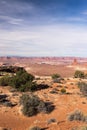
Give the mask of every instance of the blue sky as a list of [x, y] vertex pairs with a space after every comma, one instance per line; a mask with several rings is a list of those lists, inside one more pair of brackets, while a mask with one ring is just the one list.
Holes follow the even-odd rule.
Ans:
[[0, 0], [0, 56], [52, 56], [70, 56], [87, 57], [87, 1], [85, 0]]

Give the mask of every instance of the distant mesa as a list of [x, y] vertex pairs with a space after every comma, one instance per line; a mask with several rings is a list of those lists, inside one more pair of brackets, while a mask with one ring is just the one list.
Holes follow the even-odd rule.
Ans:
[[77, 59], [75, 58], [72, 63], [72, 65], [78, 65], [79, 64]]

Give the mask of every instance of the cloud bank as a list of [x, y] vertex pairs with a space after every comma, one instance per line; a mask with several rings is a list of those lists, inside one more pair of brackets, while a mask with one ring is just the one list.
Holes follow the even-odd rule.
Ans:
[[87, 11], [86, 9], [87, 1], [86, 4], [84, 0], [83, 1], [79, 0], [76, 4], [75, 0], [66, 0], [66, 3], [64, 0], [60, 1], [54, 0], [49, 0], [42, 2], [40, 0], [34, 1], [36, 0], [24, 0], [26, 1], [20, 0], [16, 1], [10, 0], [1, 0], [0, 3], [0, 52], [0, 56], [13, 56], [11, 55], [18, 56], [75, 56], [86, 57], [87, 39], [87, 26], [86, 21], [87, 23], [87, 17], [86, 19]]

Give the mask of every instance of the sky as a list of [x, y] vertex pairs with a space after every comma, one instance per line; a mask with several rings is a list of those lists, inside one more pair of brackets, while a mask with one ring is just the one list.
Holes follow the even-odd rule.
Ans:
[[0, 56], [27, 56], [25, 57], [38, 56], [66, 56], [87, 57], [87, 0], [0, 0]]

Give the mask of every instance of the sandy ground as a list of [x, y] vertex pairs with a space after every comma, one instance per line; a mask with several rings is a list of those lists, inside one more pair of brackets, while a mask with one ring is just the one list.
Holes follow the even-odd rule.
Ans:
[[59, 73], [61, 76], [65, 77], [69, 77], [73, 76], [73, 75], [75, 71], [76, 70], [72, 67], [68, 67], [65, 65], [55, 65], [41, 64], [29, 64], [29, 66], [26, 66], [25, 69], [30, 73], [35, 74], [33, 75], [46, 76], [50, 76], [55, 73]]
[[[77, 83], [79, 79], [78, 80], [70, 78], [71, 79], [68, 79], [66, 78], [64, 83], [62, 84], [61, 85], [56, 83], [51, 86], [50, 88], [35, 92], [35, 94], [39, 96], [42, 99], [46, 101], [51, 101], [55, 105], [55, 109], [49, 114], [45, 114], [41, 113], [35, 116], [31, 117], [26, 117], [21, 114], [19, 110], [20, 110], [19, 104], [16, 106], [12, 108], [1, 106], [0, 107], [0, 126], [3, 127], [10, 128], [13, 130], [27, 130], [29, 127], [34, 126], [40, 126], [41, 128], [45, 128], [48, 130], [73, 130], [71, 129], [77, 126], [87, 125], [85, 123], [76, 121], [78, 122], [73, 121], [71, 122], [67, 120], [68, 115], [72, 112], [76, 110], [80, 110], [85, 114], [87, 114], [87, 99], [81, 95], [81, 94], [76, 84]], [[2, 95], [3, 93], [8, 95], [11, 101], [16, 102], [20, 101], [19, 100], [19, 96], [18, 95], [13, 97], [12, 94], [13, 96], [12, 92], [9, 91], [9, 87], [0, 87], [0, 91]], [[62, 88], [63, 88], [66, 87], [66, 91], [70, 93], [71, 94], [60, 94], [61, 87]], [[54, 123], [48, 124], [47, 121], [52, 118], [56, 119], [56, 123]], [[50, 91], [54, 89], [54, 88], [58, 89], [58, 94], [51, 94]], [[20, 92], [19, 95], [21, 95]], [[84, 102], [86, 103], [83, 103]]]
[[[76, 110], [80, 110], [85, 114], [87, 115], [87, 99], [81, 95], [79, 89], [76, 84], [79, 80], [80, 79], [74, 79], [72, 78], [76, 69], [80, 69], [85, 71], [85, 73], [87, 72], [86, 68], [87, 66], [77, 65], [78, 66], [56, 65], [38, 64], [30, 64], [32, 63], [25, 65], [25, 68], [28, 72], [38, 76], [40, 76], [41, 80], [37, 81], [40, 83], [45, 83], [50, 85], [50, 88], [35, 92], [35, 94], [39, 96], [42, 99], [46, 101], [51, 101], [55, 105], [55, 109], [49, 114], [45, 114], [41, 113], [35, 116], [31, 117], [27, 117], [23, 116], [20, 112], [19, 97], [21, 94], [19, 93], [18, 92], [16, 96], [13, 96], [13, 93], [9, 91], [9, 87], [0, 87], [0, 94], [7, 94], [10, 100], [13, 102], [19, 104], [14, 107], [11, 108], [0, 105], [0, 127], [3, 127], [10, 128], [13, 130], [30, 130], [28, 129], [32, 126], [41, 126], [39, 127], [44, 128], [47, 130], [72, 130], [72, 128], [79, 126], [87, 125], [85, 123], [77, 121], [73, 121], [71, 122], [67, 120], [68, 115], [72, 112]], [[51, 84], [51, 80], [50, 75], [55, 74], [53, 73], [57, 73], [59, 74], [63, 77], [65, 77], [65, 82], [64, 80], [63, 84]], [[63, 88], [66, 88], [66, 91], [71, 94], [60, 94], [60, 90]], [[56, 119], [56, 123], [54, 123], [48, 124], [47, 121], [52, 118]], [[58, 90], [58, 94], [53, 94], [49, 92], [52, 90], [56, 88]]]
[[33, 64], [29, 63], [31, 64], [26, 65], [25, 68], [28, 72], [34, 74], [32, 75], [45, 76], [51, 76], [53, 74], [57, 73], [61, 75], [63, 77], [73, 77], [75, 71], [78, 70], [82, 71], [86, 73], [87, 73], [87, 65], [83, 64], [73, 65], [70, 64], [70, 65], [65, 64], [67, 65], [61, 64], [62, 65], [57, 65], [43, 64], [35, 64], [37, 63]]

